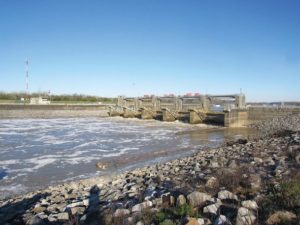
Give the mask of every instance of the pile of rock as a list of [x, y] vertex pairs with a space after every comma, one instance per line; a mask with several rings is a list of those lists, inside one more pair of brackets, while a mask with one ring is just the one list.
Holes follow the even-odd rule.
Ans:
[[280, 117], [276, 117], [269, 121], [261, 121], [255, 124], [254, 124], [250, 126], [258, 129], [261, 130], [263, 134], [267, 136], [275, 133], [281, 131], [289, 130], [290, 131], [299, 131], [300, 129], [300, 114], [293, 114], [295, 115], [291, 115]]

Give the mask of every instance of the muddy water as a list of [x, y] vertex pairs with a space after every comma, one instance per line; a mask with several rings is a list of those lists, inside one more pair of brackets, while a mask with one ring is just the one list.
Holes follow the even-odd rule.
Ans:
[[[217, 146], [223, 143], [225, 138], [240, 136], [248, 137], [256, 133], [252, 130], [244, 129], [213, 128], [200, 125], [192, 125], [175, 122], [169, 123], [154, 121], [144, 121], [133, 119], [107, 118], [75, 118], [70, 119], [28, 119], [0, 120], [0, 198], [10, 195], [15, 194], [70, 180], [81, 179], [129, 169], [154, 163], [158, 163], [192, 153], [207, 146]], [[95, 166], [98, 161], [108, 165], [108, 169], [104, 171], [99, 169]]]

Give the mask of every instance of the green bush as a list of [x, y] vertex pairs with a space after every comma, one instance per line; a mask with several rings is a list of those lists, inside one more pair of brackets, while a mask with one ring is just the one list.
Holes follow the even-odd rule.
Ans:
[[177, 217], [182, 217], [186, 216], [193, 217], [199, 217], [198, 211], [193, 209], [193, 207], [187, 204], [184, 204], [184, 205], [177, 207], [173, 209], [173, 214]]
[[299, 207], [300, 207], [300, 181], [293, 181], [291, 182], [285, 182], [281, 184], [281, 189], [278, 194], [281, 199], [282, 202], [284, 207], [288, 209], [293, 209]]
[[263, 200], [261, 209], [260, 214], [262, 216], [263, 220], [265, 220], [273, 213], [277, 211], [290, 211], [296, 214], [299, 219], [300, 217], [300, 181], [296, 180], [292, 180], [294, 181], [290, 181], [282, 182], [279, 187], [275, 187], [271, 185], [269, 185], [268, 191], [268, 195]]
[[175, 225], [175, 224], [172, 220], [168, 219], [164, 220], [164, 221], [159, 223], [159, 225]]
[[155, 222], [161, 225], [176, 224], [178, 224], [181, 219], [187, 216], [199, 218], [199, 214], [197, 210], [193, 209], [193, 207], [187, 204], [183, 204], [185, 205], [175, 207], [165, 208], [160, 211], [161, 212], [156, 213], [155, 220]]

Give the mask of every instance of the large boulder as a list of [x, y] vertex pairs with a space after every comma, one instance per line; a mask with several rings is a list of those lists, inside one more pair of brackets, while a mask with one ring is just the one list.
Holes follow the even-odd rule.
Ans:
[[222, 204], [220, 203], [216, 203], [214, 204], [209, 205], [205, 207], [204, 206], [203, 213], [207, 214], [216, 215], [217, 215], [220, 207]]
[[188, 203], [193, 207], [201, 206], [205, 204], [205, 202], [209, 200], [211, 198], [211, 194], [210, 196], [209, 194], [195, 191], [191, 193], [187, 196]]
[[237, 195], [236, 195], [229, 191], [225, 190], [221, 191], [218, 193], [218, 198], [222, 200], [238, 201], [238, 199]]
[[46, 224], [42, 219], [37, 216], [35, 216], [31, 218], [26, 222], [26, 225], [44, 225]]
[[214, 189], [219, 188], [219, 182], [217, 178], [213, 177], [212, 177], [208, 179], [205, 186], [210, 189]]
[[65, 212], [63, 213], [59, 213], [55, 216], [57, 216], [57, 220], [62, 221], [68, 221], [69, 219], [69, 214]]
[[214, 223], [214, 225], [231, 225], [231, 222], [225, 217], [227, 216], [221, 215], [219, 216], [218, 216]]
[[242, 201], [242, 203], [241, 203], [243, 207], [244, 207], [251, 210], [256, 211], [258, 210], [258, 206], [256, 202], [251, 200], [246, 200], [248, 201]]
[[126, 216], [130, 214], [130, 210], [126, 209], [117, 209], [114, 214], [114, 217], [121, 217]]
[[186, 204], [186, 199], [184, 195], [180, 195], [177, 197], [176, 204], [177, 206], [181, 206], [185, 204]]
[[148, 208], [152, 207], [152, 205], [153, 205], [151, 201], [147, 201], [143, 202], [132, 207], [132, 212], [140, 212]]
[[266, 222], [267, 225], [271, 225], [282, 224], [291, 224], [291, 223], [296, 221], [297, 217], [294, 213], [286, 211], [278, 211], [276, 212], [270, 216]]
[[236, 225], [251, 225], [255, 224], [256, 220], [256, 217], [253, 212], [246, 208], [242, 207], [238, 209], [238, 211], [236, 221]]
[[186, 221], [185, 225], [204, 225], [204, 220], [203, 219], [199, 219], [191, 217], [188, 217], [187, 219], [187, 223]]
[[261, 181], [262, 183], [261, 178], [262, 177], [258, 174], [251, 174], [249, 177], [249, 182], [251, 186], [252, 189], [260, 189], [261, 187]]

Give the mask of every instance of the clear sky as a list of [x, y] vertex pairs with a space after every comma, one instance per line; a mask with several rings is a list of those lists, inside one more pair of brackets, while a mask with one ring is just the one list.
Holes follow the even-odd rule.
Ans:
[[193, 92], [213, 94], [239, 93], [241, 87], [249, 101], [300, 100], [300, 0], [282, 0], [179, 0], [109, 0], [105, 1], [97, 0], [0, 0], [0, 91], [25, 91], [25, 60], [27, 56], [30, 62], [30, 79], [29, 88], [31, 92], [51, 90], [52, 93], [78, 93], [105, 96], [155, 94], [159, 95], [167, 93], [182, 94]]

